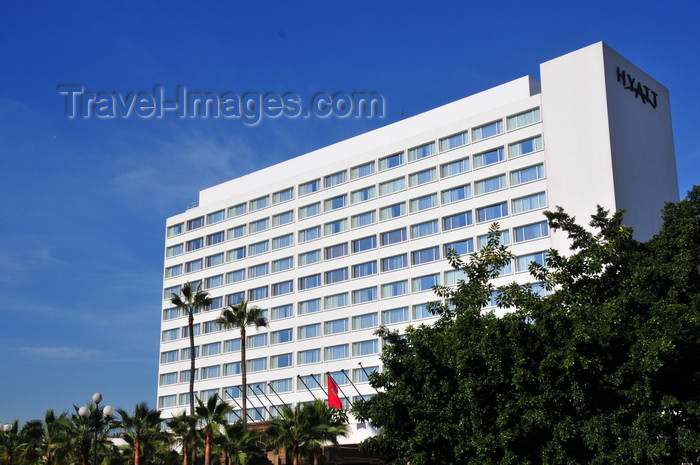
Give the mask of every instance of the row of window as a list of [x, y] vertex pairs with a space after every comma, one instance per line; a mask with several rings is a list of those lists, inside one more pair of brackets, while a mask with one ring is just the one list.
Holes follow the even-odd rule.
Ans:
[[[404, 156], [406, 155], [409, 162], [436, 155], [438, 145], [441, 152], [454, 149], [469, 144], [469, 130], [467, 130], [435, 141], [394, 154], [350, 168], [349, 173], [350, 180], [360, 179], [375, 173], [377, 167], [382, 171], [401, 166], [406, 162]], [[285, 189], [220, 210], [175, 225], [167, 226], [166, 237], [172, 237], [193, 230], [239, 216], [294, 199], [294, 186]], [[322, 187], [327, 189], [348, 182], [348, 170], [344, 170], [298, 185], [298, 192], [300, 197], [320, 191]], [[540, 109], [536, 108], [506, 118], [506, 125], [509, 131], [540, 121]], [[471, 140], [475, 142], [504, 133], [502, 119], [471, 129]], [[542, 138], [540, 136], [508, 145], [508, 150], [511, 157], [520, 156], [542, 148]], [[477, 168], [503, 159], [503, 148], [474, 155], [474, 166]], [[468, 158], [441, 166], [442, 177], [446, 176], [445, 172], [450, 172], [455, 169], [468, 170]], [[459, 167], [459, 163], [467, 165]], [[415, 173], [416, 177], [421, 173]]]

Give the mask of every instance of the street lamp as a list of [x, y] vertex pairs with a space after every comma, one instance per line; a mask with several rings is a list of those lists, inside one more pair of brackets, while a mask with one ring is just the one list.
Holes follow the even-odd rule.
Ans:
[[98, 404], [104, 399], [100, 392], [93, 394], [92, 400], [95, 404], [95, 409], [91, 412], [88, 406], [83, 406], [78, 410], [78, 414], [85, 419], [90, 421], [91, 425], [94, 429], [93, 458], [93, 465], [97, 465], [97, 449], [98, 435], [103, 429], [103, 425], [108, 425], [110, 420], [113, 416], [114, 410], [112, 406], [106, 405], [101, 412]]
[[12, 462], [14, 454], [14, 450], [16, 443], [16, 437], [12, 437], [9, 433], [12, 433], [13, 424], [4, 424], [0, 423], [0, 431], [5, 432], [3, 433], [8, 433], [8, 437], [5, 439], [4, 444], [8, 454], [6, 461], [7, 465], [12, 465]]

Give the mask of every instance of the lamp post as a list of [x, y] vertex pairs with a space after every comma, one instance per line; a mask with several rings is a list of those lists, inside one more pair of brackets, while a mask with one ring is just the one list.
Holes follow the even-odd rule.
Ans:
[[97, 465], [97, 451], [98, 435], [103, 429], [103, 425], [108, 425], [114, 413], [113, 406], [107, 405], [100, 412], [99, 405], [103, 398], [100, 392], [93, 394], [92, 400], [95, 404], [95, 408], [92, 412], [88, 406], [81, 407], [78, 411], [79, 415], [89, 421], [94, 429], [93, 456], [93, 465]]
[[12, 463], [16, 438], [11, 436], [12, 429], [14, 424], [4, 424], [0, 423], [0, 430], [7, 435], [4, 442], [8, 453], [6, 461], [7, 465], [12, 465]]

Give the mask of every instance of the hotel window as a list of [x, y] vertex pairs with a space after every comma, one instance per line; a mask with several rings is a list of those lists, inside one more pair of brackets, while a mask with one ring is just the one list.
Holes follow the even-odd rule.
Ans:
[[[250, 383], [247, 387], [247, 391], [248, 397], [252, 397], [256, 394], [263, 393], [263, 394], [267, 393], [267, 384], [264, 382], [259, 382], [255, 383]], [[253, 416], [251, 411], [252, 410], [248, 409], [252, 416]]]
[[246, 225], [242, 225], [228, 229], [227, 234], [227, 236], [228, 240], [237, 239], [235, 238], [244, 237], [246, 234]]
[[310, 228], [299, 231], [299, 242], [301, 243], [317, 239], [321, 237], [321, 226], [316, 226], [311, 228]]
[[378, 326], [378, 313], [370, 313], [352, 317], [352, 326], [353, 330], [359, 330], [373, 328]]
[[471, 187], [468, 183], [467, 185], [460, 186], [446, 190], [441, 191], [442, 199], [442, 205], [447, 204], [462, 200], [471, 197]]
[[252, 256], [268, 252], [269, 248], [269, 242], [270, 241], [267, 240], [252, 244], [249, 247], [249, 254]]
[[[241, 386], [229, 386], [223, 388], [223, 400], [227, 401], [233, 399], [240, 398], [242, 395], [242, 391]], [[240, 373], [240, 367], [239, 370]]]
[[321, 330], [321, 323], [316, 323], [314, 324], [306, 325], [298, 327], [298, 339], [300, 340], [320, 337], [322, 335]]
[[438, 220], [433, 220], [411, 226], [411, 239], [416, 239], [422, 237], [439, 233], [439, 229]]
[[333, 360], [344, 359], [349, 357], [349, 348], [348, 344], [343, 344], [341, 345], [332, 346], [324, 348], [324, 357], [325, 361], [329, 361]]
[[204, 239], [202, 237], [192, 240], [186, 242], [186, 248], [187, 252], [197, 250], [203, 247], [204, 245]]
[[346, 266], [345, 268], [335, 269], [337, 270], [326, 271], [324, 274], [324, 280], [326, 285], [334, 284], [339, 282], [348, 281], [348, 269]]
[[264, 196], [250, 201], [250, 212], [262, 209], [268, 207], [269, 203], [269, 196]]
[[544, 266], [546, 263], [546, 252], [540, 252], [532, 254], [516, 257], [516, 271], [520, 272], [527, 271], [529, 267], [530, 263], [535, 262], [539, 264]]
[[198, 259], [196, 260], [191, 261], [185, 263], [185, 272], [188, 273], [194, 272], [203, 269], [203, 261], [202, 259]]
[[405, 205], [405, 201], [400, 203], [381, 208], [379, 209], [380, 217], [380, 221], [392, 219], [400, 216], [404, 216], [406, 214]]
[[548, 236], [548, 226], [546, 221], [538, 223], [514, 228], [515, 243], [539, 238]]
[[[287, 379], [274, 380], [270, 382], [271, 388], [275, 390], [273, 391], [278, 393], [291, 392], [293, 389], [293, 385], [292, 378], [285, 378]], [[277, 410], [277, 408], [273, 407], [270, 409], [271, 413], [275, 413]], [[291, 405], [288, 406], [291, 407]]]
[[507, 129], [511, 130], [526, 126], [540, 121], [540, 109], [536, 108], [519, 114], [507, 117]]
[[406, 228], [403, 228], [395, 230], [386, 232], [380, 234], [380, 242], [382, 246], [385, 246], [405, 241], [407, 240], [407, 235]]
[[187, 221], [187, 231], [192, 231], [190, 230], [198, 229], [204, 226], [204, 216], [193, 219]]
[[247, 338], [247, 347], [251, 349], [260, 347], [264, 347], [268, 345], [268, 336], [265, 332], [265, 334], [260, 334], [249, 336]]
[[544, 168], [543, 164], [542, 164], [516, 171], [511, 172], [511, 185], [513, 186], [536, 180], [540, 179], [544, 177]]
[[181, 287], [180, 285], [171, 287], [164, 289], [164, 299], [167, 300], [171, 299], [171, 298], [173, 294], [178, 295], [179, 295]]
[[275, 296], [283, 295], [293, 293], [293, 281], [289, 280], [281, 283], [276, 283], [272, 285], [272, 295]]
[[302, 196], [310, 194], [319, 191], [321, 186], [320, 179], [318, 179], [299, 185], [299, 195]]
[[472, 139], [474, 142], [501, 134], [503, 132], [503, 128], [502, 119], [494, 122], [472, 129]]
[[224, 282], [223, 281], [223, 275], [218, 275], [212, 277], [206, 278], [205, 283], [205, 288], [207, 289], [211, 289], [213, 288], [222, 286]]
[[445, 285], [448, 286], [457, 285], [460, 280], [467, 281], [468, 277], [466, 273], [462, 270], [452, 270], [445, 272]]
[[344, 256], [348, 254], [348, 247], [347, 243], [337, 244], [338, 245], [330, 246], [325, 248], [325, 259], [327, 260], [337, 258]]
[[408, 281], [406, 280], [396, 282], [384, 284], [381, 287], [381, 298], [389, 298], [404, 295], [408, 293]]
[[321, 286], [321, 274], [316, 274], [308, 276], [299, 278], [299, 291], [313, 288]]
[[443, 231], [449, 231], [455, 229], [461, 228], [472, 224], [472, 211], [466, 212], [446, 217], [443, 217]]
[[477, 168], [483, 167], [495, 163], [500, 162], [505, 160], [504, 150], [502, 147], [497, 149], [475, 155], [473, 156], [474, 160], [474, 167]]
[[408, 150], [408, 155], [409, 161], [413, 161], [428, 157], [433, 155], [436, 153], [435, 148], [435, 142], [431, 142], [415, 148], [413, 148]]
[[216, 212], [208, 214], [207, 217], [207, 225], [212, 224], [220, 222], [224, 220], [225, 218], [225, 210], [221, 210]]
[[294, 237], [293, 233], [289, 233], [289, 234], [282, 236], [277, 237], [272, 239], [272, 249], [275, 250], [292, 246], [294, 245]]
[[541, 208], [546, 207], [546, 196], [544, 192], [539, 193], [528, 196], [515, 199], [512, 200], [512, 206], [514, 214], [533, 210]]
[[482, 222], [489, 221], [503, 217], [508, 216], [508, 202], [502, 202], [502, 203], [479, 208], [476, 211], [477, 218], [477, 222]]
[[444, 255], [447, 256], [450, 249], [454, 249], [456, 253], [462, 256], [474, 252], [474, 244], [473, 239], [469, 238], [469, 239], [444, 244]]
[[435, 261], [440, 260], [439, 246], [434, 247], [428, 248], [416, 251], [411, 252], [411, 261], [412, 265], [418, 265]]
[[224, 352], [226, 353], [240, 351], [241, 349], [241, 342], [240, 338], [236, 339], [225, 340], [224, 343]]
[[464, 131], [464, 132], [447, 137], [440, 139], [440, 151], [445, 151], [459, 147], [468, 144], [468, 131]]
[[[321, 363], [321, 349], [312, 349], [310, 350], [299, 351], [297, 354], [298, 356], [298, 364], [301, 365], [316, 363]], [[303, 387], [302, 380], [307, 383], [308, 388], [311, 389], [318, 388], [318, 385], [317, 385], [311, 381], [314, 384], [310, 384], [305, 378], [311, 378], [311, 376], [302, 376], [299, 380], [299, 384], [301, 384], [300, 390], [307, 388]], [[317, 377], [319, 375], [314, 375]]]
[[165, 278], [170, 278], [178, 276], [182, 274], [183, 270], [183, 266], [181, 264], [175, 266], [169, 267], [165, 269]]
[[433, 274], [431, 275], [423, 276], [412, 279], [412, 292], [419, 292], [424, 291], [431, 290], [433, 286], [440, 284], [439, 274]]
[[227, 284], [232, 284], [238, 282], [244, 281], [246, 278], [246, 274], [245, 269], [241, 269], [239, 270], [235, 270], [226, 274], [226, 280]]
[[291, 304], [287, 304], [282, 306], [272, 307], [271, 312], [271, 320], [274, 320], [290, 318], [294, 316], [293, 305]]
[[272, 261], [272, 272], [275, 273], [285, 271], [294, 268], [294, 261], [293, 257], [288, 257]]
[[[185, 326], [181, 328], [181, 337], [184, 338], [188, 338], [189, 336], [189, 326]], [[201, 327], [199, 323], [193, 326], [192, 331], [193, 335], [196, 336], [200, 335], [201, 331]], [[199, 347], [195, 348], [197, 349], [196, 355], [198, 358], [199, 354]], [[189, 358], [189, 354], [188, 352], [188, 356]]]
[[348, 230], [348, 222], [347, 218], [343, 218], [335, 221], [324, 224], [324, 235], [328, 236], [331, 235], [337, 234]]
[[166, 408], [175, 407], [177, 406], [177, 397], [174, 393], [173, 395], [161, 396], [158, 399], [158, 408], [162, 409]]
[[403, 164], [404, 162], [403, 156], [403, 152], [395, 154], [379, 159], [379, 170], [382, 171], [397, 167]]
[[347, 206], [347, 194], [343, 194], [326, 200], [324, 202], [324, 211], [326, 212], [331, 211], [342, 208]]
[[288, 353], [286, 354], [274, 355], [270, 357], [270, 361], [271, 369], [274, 369], [290, 367], [292, 366], [292, 353]]
[[294, 221], [294, 211], [289, 211], [278, 214], [272, 216], [272, 226], [275, 227], [281, 226], [290, 223]]
[[322, 260], [322, 255], [320, 249], [300, 254], [298, 255], [299, 262], [299, 266], [304, 266], [319, 262]]
[[206, 240], [207, 246], [209, 246], [217, 244], [225, 241], [225, 232], [223, 231], [219, 231], [219, 232], [208, 235], [207, 234]]
[[215, 343], [206, 344], [202, 345], [202, 356], [206, 356], [217, 355], [221, 353], [221, 342], [213, 342]]
[[163, 364], [177, 362], [178, 360], [178, 350], [174, 350], [170, 351], [162, 352], [161, 355], [160, 363]]
[[294, 199], [294, 191], [293, 186], [289, 188], [275, 193], [273, 193], [272, 203], [276, 204], [288, 201]]
[[[190, 360], [190, 354], [191, 352], [189, 346], [188, 348], [184, 348], [180, 350], [181, 354], [180, 355], [181, 360]], [[194, 348], [195, 358], [199, 358], [200, 356], [200, 346], [195, 346]], [[189, 370], [186, 372], [189, 373]], [[189, 378], [186, 379], [189, 381]]]
[[179, 255], [183, 253], [184, 249], [183, 244], [178, 244], [176, 245], [167, 247], [166, 250], [166, 257], [171, 257]]
[[263, 231], [269, 229], [269, 218], [264, 218], [250, 223], [249, 226], [249, 230], [251, 234]]
[[412, 309], [413, 317], [414, 320], [421, 319], [429, 318], [435, 316], [435, 315], [431, 313], [428, 309], [428, 302], [423, 304], [414, 305]]
[[311, 204], [305, 206], [299, 207], [299, 220], [306, 218], [318, 215], [321, 213], [321, 205], [320, 201], [315, 203]]
[[348, 305], [348, 293], [342, 293], [338, 294], [324, 297], [324, 310], [332, 310], [338, 308], [344, 307]]
[[438, 198], [437, 194], [430, 194], [425, 196], [410, 200], [409, 205], [410, 212], [413, 213], [432, 208], [438, 206]]
[[354, 342], [352, 347], [353, 351], [353, 356], [363, 356], [375, 354], [379, 353], [379, 344], [377, 339], [365, 341]]
[[162, 331], [162, 336], [161, 340], [162, 342], [166, 342], [175, 340], [179, 338], [179, 331], [178, 327], [173, 329], [167, 330]]
[[415, 173], [409, 175], [409, 187], [414, 187], [437, 180], [437, 172], [436, 168], [431, 168], [429, 169]]
[[220, 265], [224, 263], [224, 252], [206, 257], [205, 262], [206, 260], [206, 265], [207, 267], [211, 267]]
[[376, 286], [352, 291], [352, 304], [359, 304], [363, 303], [377, 300], [377, 287]]
[[513, 158], [528, 154], [537, 151], [542, 150], [542, 139], [541, 135], [536, 137], [532, 138], [515, 143], [509, 145], [509, 156]]
[[501, 175], [478, 181], [475, 182], [475, 191], [477, 195], [489, 193], [495, 191], [504, 189], [507, 187], [506, 176], [505, 174]]
[[342, 333], [349, 331], [349, 321], [348, 318], [341, 319], [329, 321], [324, 322], [324, 331], [325, 335], [330, 335]]
[[408, 307], [404, 307], [395, 309], [382, 311], [381, 314], [382, 324], [394, 324], [409, 321], [409, 312]]
[[242, 203], [235, 206], [229, 207], [228, 212], [228, 217], [231, 218], [235, 217], [240, 216], [246, 213], [246, 203]]
[[325, 188], [330, 188], [347, 182], [347, 171], [342, 171], [324, 177], [324, 184]]
[[[353, 369], [353, 383], [362, 383], [369, 382], [369, 374], [380, 371], [378, 366], [373, 366], [371, 367], [364, 367]], [[365, 400], [369, 399], [369, 396], [363, 396]]]
[[227, 261], [234, 261], [238, 260], [243, 259], [246, 257], [246, 247], [242, 247], [234, 249], [228, 251], [227, 254]]
[[369, 250], [375, 249], [377, 246], [376, 236], [370, 236], [363, 238], [357, 239], [352, 241], [352, 252], [357, 253]]
[[163, 310], [163, 321], [167, 321], [169, 320], [178, 318], [180, 316], [178, 308], [174, 307], [175, 308], [171, 308]]
[[250, 301], [254, 301], [264, 299], [268, 297], [268, 286], [263, 286], [261, 287], [249, 290], [249, 299]]
[[405, 190], [406, 186], [405, 185], [405, 177], [399, 178], [384, 182], [379, 184], [379, 195], [382, 196], [391, 194], [400, 191]]
[[453, 176], [469, 171], [470, 168], [469, 157], [441, 165], [440, 168], [441, 177], [444, 178]]
[[353, 229], [370, 225], [376, 223], [376, 213], [373, 209], [372, 211], [367, 212], [352, 216], [351, 219], [351, 226]]
[[382, 272], [394, 271], [395, 270], [405, 268], [408, 266], [408, 262], [407, 253], [381, 259], [381, 268]]
[[370, 186], [365, 188], [351, 192], [351, 203], [355, 204], [367, 201], [376, 198], [376, 190], [375, 186]]
[[183, 222], [178, 224], [167, 227], [167, 237], [169, 238], [183, 233]]
[[244, 291], [240, 291], [238, 292], [226, 295], [226, 304], [229, 305], [236, 305], [240, 303], [244, 300], [245, 296], [245, 292]]
[[377, 261], [372, 261], [355, 265], [352, 266], [352, 278], [360, 278], [373, 275], [377, 273]]
[[364, 177], [371, 175], [375, 173], [375, 163], [376, 162], [372, 161], [365, 164], [355, 167], [351, 168], [351, 178], [352, 180]]
[[211, 299], [211, 303], [205, 307], [204, 311], [210, 311], [222, 308], [223, 306], [223, 298], [222, 296], [218, 296]]
[[199, 396], [199, 397], [201, 401], [206, 403], [210, 398], [215, 397], [219, 394], [219, 390], [217, 387], [216, 389], [212, 389], [204, 390], [200, 391]]
[[[260, 358], [248, 360], [246, 365], [249, 372], [256, 372], [263, 371], [267, 370], [267, 359], [265, 356], [264, 358]], [[249, 390], [255, 386], [249, 385]], [[260, 384], [259, 382], [255, 384]]]

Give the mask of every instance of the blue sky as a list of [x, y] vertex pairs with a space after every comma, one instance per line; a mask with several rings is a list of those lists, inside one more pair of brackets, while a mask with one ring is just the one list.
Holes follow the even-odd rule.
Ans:
[[[2, 198], [0, 233], [0, 361], [0, 423], [42, 417], [45, 409], [67, 410], [87, 402], [94, 391], [102, 391], [106, 402], [130, 410], [141, 400], [155, 407], [165, 219], [197, 200], [199, 190], [449, 102], [527, 74], [538, 76], [538, 64], [602, 39], [670, 89], [681, 197], [700, 180], [700, 140], [696, 137], [700, 111], [697, 96], [700, 6], [693, 2], [660, 8], [657, 1], [629, 2], [403, 2], [202, 2], [186, 6], [140, 1], [5, 3], [0, 23], [0, 191]], [[172, 96], [179, 84], [203, 92], [294, 92], [307, 97], [319, 92], [376, 91], [385, 96], [387, 113], [384, 119], [296, 118], [266, 119], [253, 128], [233, 119], [128, 118], [124, 119], [66, 118], [65, 99], [56, 90], [60, 84], [79, 84], [91, 91], [146, 92], [160, 84]]]

